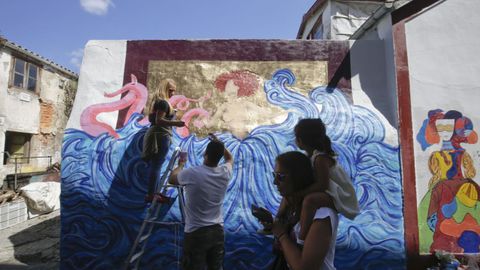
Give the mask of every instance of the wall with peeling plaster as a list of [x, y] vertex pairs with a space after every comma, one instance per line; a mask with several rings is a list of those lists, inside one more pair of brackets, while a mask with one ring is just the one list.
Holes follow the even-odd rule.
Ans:
[[[52, 163], [61, 162], [61, 148], [63, 137], [63, 133], [68, 117], [65, 112], [65, 107], [64, 100], [65, 90], [64, 86], [69, 83], [70, 78], [55, 72], [50, 69], [43, 69], [41, 65], [39, 70], [38, 83], [40, 84], [38, 93], [9, 86], [12, 61], [12, 53], [9, 49], [5, 48], [0, 51], [0, 152], [4, 152], [5, 146], [5, 137], [7, 131], [31, 134], [30, 149], [29, 155], [32, 157], [37, 156], [52, 156]], [[18, 173], [25, 173], [45, 170], [49, 163], [49, 158], [43, 159], [33, 159], [27, 164], [18, 165]], [[3, 165], [3, 153], [0, 156], [0, 180], [3, 180], [6, 175], [15, 173], [15, 169], [13, 164]]]

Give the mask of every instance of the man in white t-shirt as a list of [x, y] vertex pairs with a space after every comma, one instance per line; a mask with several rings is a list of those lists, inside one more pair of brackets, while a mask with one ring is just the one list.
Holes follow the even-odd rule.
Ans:
[[[184, 185], [185, 193], [185, 231], [182, 262], [182, 269], [187, 270], [201, 269], [202, 270], [206, 267], [210, 270], [223, 270], [224, 246], [223, 213], [223, 203], [228, 183], [232, 176], [233, 156], [215, 136], [212, 136], [212, 140], [207, 146], [204, 156], [204, 161], [202, 165], [183, 169], [185, 161], [179, 161], [179, 166], [173, 170], [169, 179], [169, 183], [174, 184]], [[217, 165], [223, 156], [225, 160], [225, 164]]]

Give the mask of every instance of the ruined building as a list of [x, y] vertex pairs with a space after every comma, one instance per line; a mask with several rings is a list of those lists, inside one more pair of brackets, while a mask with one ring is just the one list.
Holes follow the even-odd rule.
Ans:
[[0, 174], [0, 183], [4, 181], [4, 187], [13, 188], [16, 173], [20, 182], [22, 176], [28, 176], [44, 171], [53, 164], [61, 160], [61, 149], [63, 134], [73, 101], [78, 75], [71, 71], [39, 55], [5, 39], [0, 37]]

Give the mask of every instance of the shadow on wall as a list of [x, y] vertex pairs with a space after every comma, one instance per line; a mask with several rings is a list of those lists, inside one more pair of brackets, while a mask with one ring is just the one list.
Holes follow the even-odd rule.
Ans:
[[13, 247], [4, 248], [4, 250], [8, 250], [8, 248], [14, 248], [14, 259], [19, 262], [26, 265], [10, 264], [0, 264], [0, 269], [58, 269], [60, 258], [59, 254], [60, 224], [60, 216], [56, 216], [21, 231], [9, 237], [10, 242], [12, 243]]
[[[105, 203], [107, 204], [105, 216], [109, 219], [117, 221], [115, 225], [121, 227], [121, 229], [113, 231], [112, 240], [117, 239], [116, 248], [116, 260], [111, 262], [111, 266], [121, 267], [124, 264], [138, 234], [150, 204], [144, 203], [144, 198], [147, 192], [149, 168], [148, 163], [141, 159], [143, 140], [147, 127], [143, 127], [138, 131], [124, 135], [128, 136], [126, 147], [115, 171], [106, 171], [110, 174], [112, 180]], [[180, 256], [181, 246], [183, 239], [183, 226], [177, 225], [157, 225], [153, 227], [152, 233], [148, 240], [146, 250], [141, 259], [140, 269], [179, 269], [177, 262]], [[158, 221], [179, 221], [179, 214], [177, 210], [174, 206], [167, 214], [156, 219]], [[167, 155], [166, 161], [164, 162], [162, 172], [164, 172], [174, 150], [175, 146], [172, 144]], [[128, 126], [135, 120], [130, 119]]]
[[[330, 89], [334, 89], [341, 79], [349, 81], [354, 77], [358, 76], [360, 90], [366, 94], [374, 106], [388, 121], [394, 127], [398, 127], [398, 122], [396, 109], [397, 107], [397, 97], [395, 81], [395, 75], [388, 72], [395, 72], [394, 68], [390, 71], [388, 65], [386, 48], [383, 40], [358, 40], [351, 45], [350, 50], [331, 79], [328, 86]], [[352, 88], [355, 85], [354, 80], [352, 80]], [[354, 91], [358, 89], [351, 89]]]

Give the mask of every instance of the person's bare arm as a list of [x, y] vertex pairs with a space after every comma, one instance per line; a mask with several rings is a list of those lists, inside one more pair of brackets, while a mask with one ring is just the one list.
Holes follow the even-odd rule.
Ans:
[[182, 127], [186, 124], [182, 121], [176, 120], [169, 120], [165, 119], [166, 113], [167, 112], [161, 111], [157, 111], [156, 114], [155, 120], [155, 124], [159, 126], [171, 126]]
[[178, 166], [171, 172], [168, 182], [171, 184], [176, 185], [180, 184], [178, 182], [178, 174], [183, 170], [185, 163], [184, 161], [181, 162], [179, 160]]
[[[224, 146], [224, 159], [226, 163], [230, 163], [233, 167], [233, 163], [234, 161], [233, 156], [229, 150], [228, 150], [226, 146]], [[212, 133], [210, 133], [208, 134], [211, 140], [221, 142], [218, 138], [217, 136]]]
[[315, 220], [311, 226], [304, 244], [303, 250], [299, 249], [294, 241], [292, 240], [285, 234], [280, 235], [279, 240], [283, 250], [284, 255], [288, 264], [290, 265], [291, 269], [298, 270], [316, 270], [320, 268], [328, 251], [332, 234], [332, 229], [329, 217], [328, 218]]
[[230, 163], [233, 167], [233, 164], [234, 160], [232, 155], [230, 151], [226, 148], [228, 147], [224, 147], [224, 158], [226, 163]]

